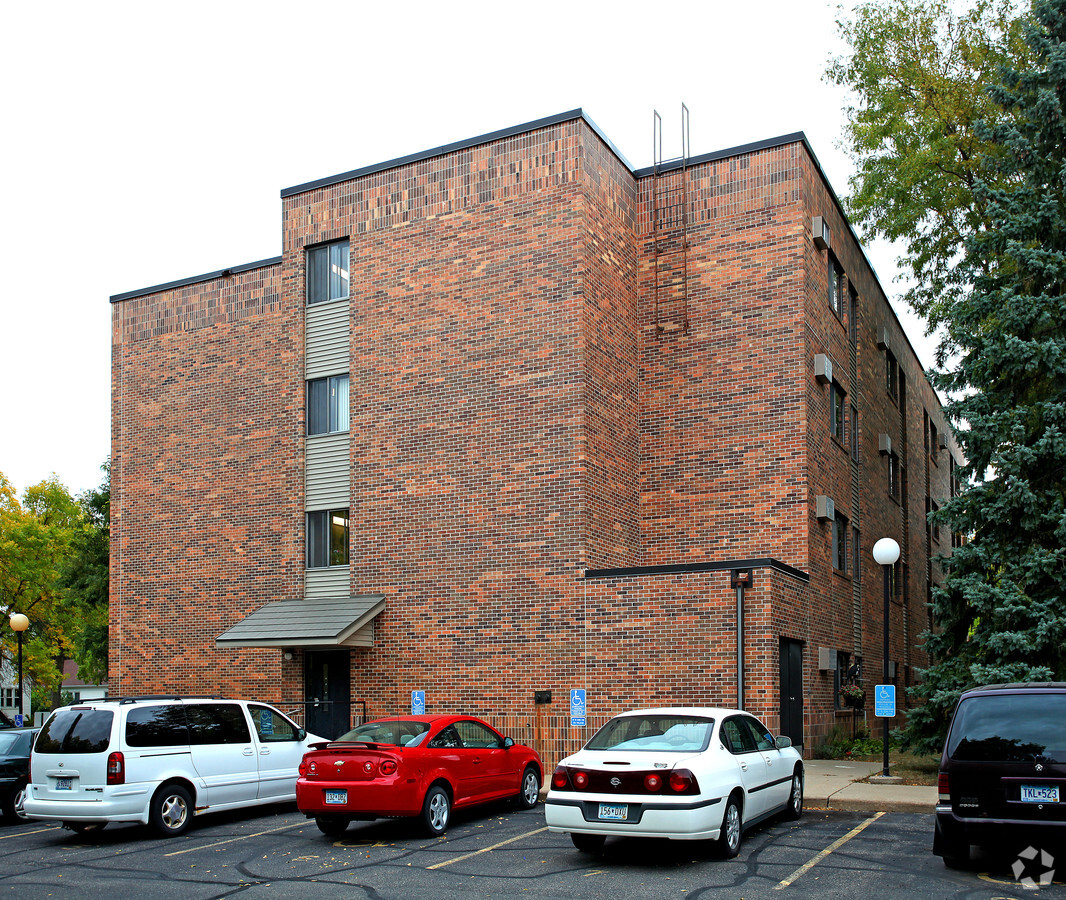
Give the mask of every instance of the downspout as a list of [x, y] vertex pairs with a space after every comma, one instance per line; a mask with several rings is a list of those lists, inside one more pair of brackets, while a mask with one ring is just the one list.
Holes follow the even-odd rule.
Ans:
[[744, 589], [752, 583], [752, 569], [734, 569], [731, 573], [731, 585], [736, 591], [737, 678], [737, 709], [744, 709]]

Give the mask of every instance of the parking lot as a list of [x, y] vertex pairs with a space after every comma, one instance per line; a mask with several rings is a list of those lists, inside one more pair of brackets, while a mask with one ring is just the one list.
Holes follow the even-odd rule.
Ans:
[[[658, 897], [819, 898], [941, 897], [996, 898], [1033, 896], [1012, 874], [1017, 855], [976, 859], [967, 871], [949, 871], [929, 852], [932, 816], [907, 813], [863, 813], [808, 811], [798, 823], [773, 821], [747, 834], [738, 859], [720, 860], [701, 843], [611, 840], [600, 858], [578, 854], [567, 836], [546, 832], [542, 807], [523, 812], [505, 804], [457, 816], [444, 839], [423, 837], [413, 822], [390, 820], [353, 824], [341, 841], [331, 841], [290, 805], [201, 818], [183, 837], [165, 841], [139, 826], [112, 826], [92, 836], [78, 836], [45, 822], [0, 827], [0, 894], [31, 898], [129, 897], [165, 900], [206, 900], [210, 898], [403, 898], [428, 895], [437, 898], [503, 897], [630, 898]], [[1046, 871], [1039, 855], [1022, 875], [1037, 882]], [[1066, 896], [1061, 879], [1037, 890], [1041, 896]]]

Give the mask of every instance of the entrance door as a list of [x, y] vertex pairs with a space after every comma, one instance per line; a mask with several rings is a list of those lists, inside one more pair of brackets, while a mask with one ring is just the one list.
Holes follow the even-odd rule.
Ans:
[[789, 737], [796, 748], [803, 747], [803, 642], [781, 637], [779, 644], [780, 678], [780, 726], [782, 734]]
[[339, 737], [351, 729], [350, 698], [350, 650], [343, 649], [323, 651], [309, 650], [305, 652], [305, 690], [306, 728], [311, 734], [332, 739]]

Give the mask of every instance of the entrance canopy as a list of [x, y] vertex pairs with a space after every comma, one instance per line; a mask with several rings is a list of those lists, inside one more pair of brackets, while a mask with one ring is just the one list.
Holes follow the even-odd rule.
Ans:
[[276, 601], [261, 607], [216, 638], [216, 648], [273, 647], [309, 647], [313, 648], [373, 646], [374, 620], [385, 607], [384, 594], [370, 594], [343, 598]]

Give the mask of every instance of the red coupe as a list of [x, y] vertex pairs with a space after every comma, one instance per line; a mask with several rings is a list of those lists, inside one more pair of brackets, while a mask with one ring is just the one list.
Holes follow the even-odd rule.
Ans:
[[313, 744], [299, 766], [296, 795], [299, 810], [315, 820], [321, 832], [334, 838], [344, 832], [352, 820], [370, 820], [383, 817], [420, 817], [430, 835], [443, 835], [450, 821], [451, 810], [515, 796], [522, 808], [533, 808], [538, 802], [543, 769], [537, 751], [504, 737], [485, 722], [468, 716], [449, 715], [445, 716], [411, 716], [374, 720], [359, 726], [332, 742]]

